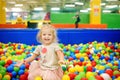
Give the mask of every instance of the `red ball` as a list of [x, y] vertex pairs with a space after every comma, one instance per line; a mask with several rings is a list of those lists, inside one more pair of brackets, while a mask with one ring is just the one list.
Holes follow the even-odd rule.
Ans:
[[91, 63], [94, 68], [96, 66], [96, 62], [94, 61], [91, 62]]
[[98, 75], [95, 76], [96, 80], [104, 80], [103, 77], [102, 77]]
[[75, 50], [75, 54], [79, 53], [79, 50]]
[[26, 77], [23, 73], [23, 75], [21, 75], [19, 80], [27, 80], [27, 75]]
[[71, 73], [69, 74], [70, 80], [74, 80], [74, 79], [76, 75], [77, 74]]
[[82, 78], [79, 80], [89, 80], [86, 78]]
[[26, 63], [28, 64], [25, 64], [26, 69], [29, 69], [30, 64]]
[[92, 72], [93, 71], [93, 67], [92, 66], [88, 66], [87, 69], [87, 71], [91, 71]]
[[105, 60], [108, 61], [109, 59], [108, 55], [107, 57], [106, 55]]
[[11, 64], [14, 62], [11, 60], [7, 60], [6, 64], [10, 65]]
[[70, 61], [74, 60], [71, 56], [68, 60]]
[[82, 66], [82, 62], [80, 62], [76, 63], [80, 66]]
[[111, 78], [113, 75], [113, 71], [110, 69], [108, 69], [104, 72], [110, 75]]

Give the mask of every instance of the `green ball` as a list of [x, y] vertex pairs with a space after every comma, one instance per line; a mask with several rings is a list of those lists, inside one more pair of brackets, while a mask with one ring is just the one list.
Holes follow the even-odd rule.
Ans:
[[5, 65], [5, 61], [3, 60], [1, 60], [0, 63], [0, 65], [4, 66]]
[[66, 66], [62, 66], [62, 70], [64, 71], [68, 70], [66, 68]]
[[7, 78], [3, 77], [2, 80], [9, 80]]
[[0, 70], [0, 75], [1, 73], [3, 77], [6, 73], [6, 71], [2, 70]]
[[14, 67], [14, 71], [17, 72], [19, 71], [19, 67]]

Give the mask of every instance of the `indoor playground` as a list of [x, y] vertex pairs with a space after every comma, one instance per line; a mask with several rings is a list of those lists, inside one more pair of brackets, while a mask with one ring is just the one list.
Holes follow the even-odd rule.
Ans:
[[[43, 24], [50, 24], [54, 26], [56, 28], [57, 32], [59, 46], [60, 46], [64, 54], [64, 60], [70, 64], [62, 65], [61, 66], [64, 74], [62, 78], [62, 80], [120, 80], [120, 0], [28, 0], [0, 0], [0, 80], [28, 80], [29, 71], [29, 67], [31, 63], [25, 64], [24, 64], [19, 67], [14, 66], [16, 63], [16, 61], [21, 61], [31, 56], [37, 45], [41, 44], [37, 42], [36, 37], [37, 34]], [[79, 12], [80, 18], [81, 19], [78, 25], [78, 28], [75, 28], [75, 19], [71, 18], [77, 13], [75, 12]], [[42, 77], [38, 76], [34, 79], [37, 80], [43, 80]], [[36, 61], [40, 60], [40, 58], [36, 58]], [[21, 4], [22, 6], [19, 5]]]

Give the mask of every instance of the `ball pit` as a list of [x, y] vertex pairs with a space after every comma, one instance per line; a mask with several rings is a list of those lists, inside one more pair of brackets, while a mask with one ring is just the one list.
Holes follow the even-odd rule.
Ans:
[[[120, 80], [120, 43], [114, 42], [116, 43], [108, 42], [102, 42], [92, 41], [94, 42], [89, 42], [85, 44], [82, 43], [73, 45], [69, 44], [65, 45], [61, 43], [59, 44], [62, 49], [63, 53], [64, 53], [65, 57], [64, 56], [65, 61], [69, 62], [69, 65], [61, 65], [62, 68], [64, 72], [64, 76], [63, 76], [62, 80], [100, 80], [109, 79], [116, 80]], [[29, 75], [28, 71], [30, 64], [21, 65], [19, 68], [14, 66], [16, 63], [16, 61], [22, 60], [31, 56], [30, 52], [31, 53], [32, 53], [36, 47], [36, 45], [28, 45], [20, 43], [14, 43], [10, 42], [5, 44], [0, 42], [0, 80], [27, 80], [28, 75]], [[42, 80], [42, 78], [38, 76], [35, 80]], [[40, 59], [35, 59], [38, 60]]]

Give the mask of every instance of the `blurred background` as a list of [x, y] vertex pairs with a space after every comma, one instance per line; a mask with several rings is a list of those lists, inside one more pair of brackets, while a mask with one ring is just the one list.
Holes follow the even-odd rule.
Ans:
[[[7, 23], [11, 24], [15, 24], [18, 17], [21, 17], [24, 22], [28, 27], [33, 28], [37, 28], [35, 27], [44, 23], [44, 22], [56, 24], [74, 24], [74, 20], [70, 18], [75, 15], [76, 12], [80, 12], [80, 16], [82, 20], [81, 19], [81, 24], [89, 24], [90, 22], [90, 17], [89, 19], [91, 9], [90, 6], [90, 2], [93, 0], [28, 0], [3, 0], [1, 1], [5, 1], [5, 5], [6, 17]], [[120, 0], [101, 0], [100, 6], [101, 8], [101, 23], [103, 24], [107, 24], [108, 26], [108, 28], [119, 28], [120, 24], [119, 26], [120, 16], [119, 17], [120, 12]], [[28, 26], [28, 23], [32, 23], [32, 24]]]

